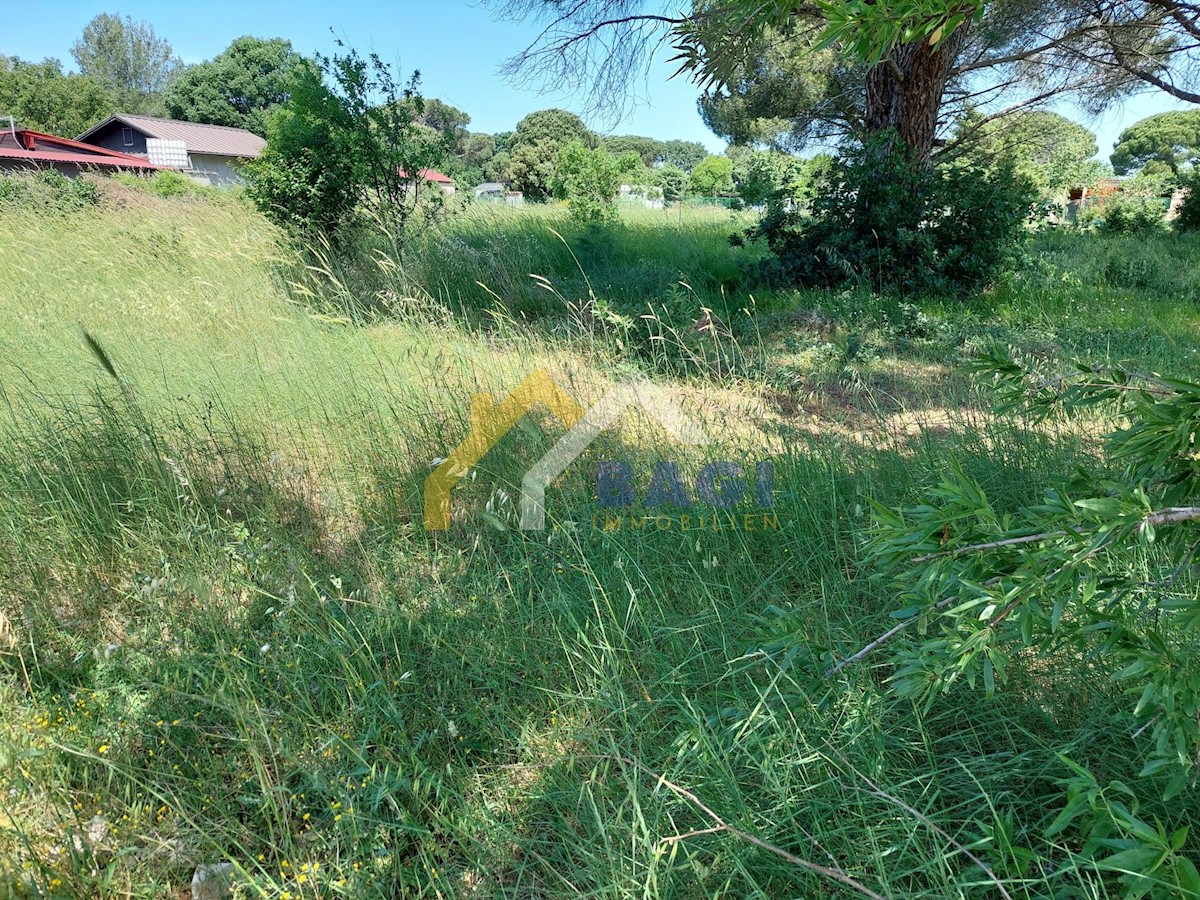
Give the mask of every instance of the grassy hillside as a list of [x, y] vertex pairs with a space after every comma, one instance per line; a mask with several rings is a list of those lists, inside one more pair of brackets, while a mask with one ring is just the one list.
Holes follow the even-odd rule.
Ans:
[[[986, 297], [908, 304], [855, 293], [751, 295], [726, 236], [740, 224], [725, 214], [638, 216], [609, 231], [580, 232], [551, 210], [476, 210], [419, 239], [405, 266], [298, 257], [257, 214], [225, 198], [156, 199], [128, 189], [92, 209], [40, 217], [0, 208], [0, 269], [6, 272], [0, 353], [0, 888], [15, 896], [179, 897], [197, 865], [231, 861], [245, 897], [544, 896], [864, 896], [857, 884], [885, 897], [1117, 896], [1115, 882], [1078, 861], [1071, 833], [1049, 842], [1041, 834], [1064, 804], [1065, 755], [1097, 776], [1138, 786], [1138, 742], [1108, 722], [1128, 701], [1091, 662], [1030, 654], [1013, 661], [1009, 683], [991, 699], [965, 688], [923, 710], [888, 693], [886, 666], [872, 663], [824, 680], [822, 660], [852, 652], [889, 626], [893, 597], [861, 562], [870, 500], [909, 504], [955, 458], [1004, 511], [1034, 500], [1048, 480], [1094, 458], [1094, 431], [1041, 428], [996, 417], [957, 364], [993, 340], [1049, 355], [1079, 354], [1194, 375], [1200, 292], [1196, 242], [1047, 235], [1033, 247], [1028, 268]], [[421, 528], [423, 478], [467, 432], [471, 393], [508, 390], [543, 368], [587, 405], [625, 375], [643, 373], [706, 428], [707, 446], [683, 448], [636, 414], [596, 443], [551, 489], [547, 532], [515, 529], [521, 474], [557, 440], [562, 427], [539, 411], [510, 433], [456, 492], [452, 530], [436, 535]], [[657, 459], [677, 460], [689, 476], [705, 461], [774, 461], [778, 529], [596, 528], [595, 463], [628, 459], [643, 491]], [[1145, 818], [1195, 825], [1192, 801], [1165, 804], [1148, 788], [1139, 799]]]

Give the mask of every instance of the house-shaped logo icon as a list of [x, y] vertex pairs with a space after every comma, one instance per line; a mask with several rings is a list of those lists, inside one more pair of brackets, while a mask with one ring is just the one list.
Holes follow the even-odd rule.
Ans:
[[469, 434], [425, 480], [425, 524], [428, 531], [449, 529], [452, 489], [521, 418], [540, 403], [569, 429], [560, 439], [522, 478], [521, 519], [521, 530], [539, 530], [545, 527], [545, 489], [574, 461], [599, 434], [616, 423], [621, 414], [631, 406], [639, 406], [679, 442], [695, 445], [708, 443], [703, 431], [672, 402], [665, 399], [645, 380], [631, 379], [614, 386], [585, 414], [579, 404], [546, 373], [539, 371], [528, 376], [505, 398], [498, 403], [490, 393], [472, 396]]

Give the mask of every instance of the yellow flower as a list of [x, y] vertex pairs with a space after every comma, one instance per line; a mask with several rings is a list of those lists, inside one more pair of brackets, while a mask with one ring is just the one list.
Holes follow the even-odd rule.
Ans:
[[107, 744], [101, 744], [97, 751], [101, 754], [106, 754], [109, 748]]
[[300, 874], [297, 878], [297, 884], [304, 884], [308, 880], [308, 876], [304, 874]]

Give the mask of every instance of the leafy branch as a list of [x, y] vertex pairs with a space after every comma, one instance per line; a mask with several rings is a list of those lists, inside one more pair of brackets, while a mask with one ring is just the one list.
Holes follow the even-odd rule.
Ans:
[[998, 513], [982, 487], [955, 462], [924, 504], [900, 511], [873, 504], [876, 524], [867, 557], [901, 600], [897, 624], [854, 653], [831, 662], [825, 676], [833, 676], [888, 644], [892, 649], [890, 682], [901, 694], [928, 704], [963, 681], [993, 694], [1017, 651], [1033, 648], [1047, 655], [1062, 650], [1108, 660], [1112, 675], [1134, 698], [1132, 713], [1150, 742], [1144, 774], [1168, 774], [1164, 795], [1171, 798], [1195, 779], [1200, 761], [1200, 608], [1192, 565], [1200, 540], [1200, 385], [1178, 379], [1074, 364], [1068, 373], [1049, 372], [998, 350], [980, 359], [976, 369], [996, 384], [1001, 407], [1034, 416], [1102, 414], [1113, 424], [1103, 443], [1110, 468], [1097, 474], [1083, 471], [1046, 490], [1041, 502], [1011, 513]]

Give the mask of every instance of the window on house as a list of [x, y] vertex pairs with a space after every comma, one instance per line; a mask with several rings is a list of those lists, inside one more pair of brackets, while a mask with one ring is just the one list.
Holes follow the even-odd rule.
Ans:
[[133, 130], [127, 126], [122, 129], [123, 141], [124, 146], [129, 147], [133, 146], [134, 144]]

